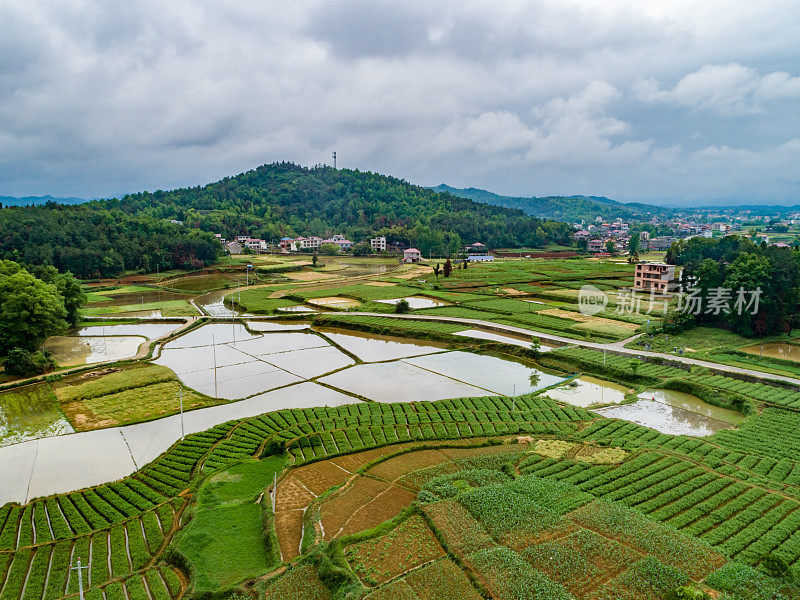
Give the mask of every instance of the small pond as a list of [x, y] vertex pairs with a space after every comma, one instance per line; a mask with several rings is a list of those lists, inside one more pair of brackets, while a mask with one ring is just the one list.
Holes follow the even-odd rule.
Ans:
[[632, 390], [616, 383], [607, 381], [586, 375], [581, 375], [570, 383], [547, 390], [544, 394], [557, 401], [584, 408], [594, 405], [617, 404], [624, 400], [626, 394]]
[[422, 296], [408, 296], [410, 297], [392, 299], [378, 300], [375, 302], [396, 305], [402, 300], [406, 300], [411, 310], [433, 308], [452, 305], [451, 303], [438, 299]]
[[314, 308], [303, 305], [294, 305], [296, 306], [281, 307], [276, 310], [282, 312], [295, 313], [310, 313], [319, 312]]

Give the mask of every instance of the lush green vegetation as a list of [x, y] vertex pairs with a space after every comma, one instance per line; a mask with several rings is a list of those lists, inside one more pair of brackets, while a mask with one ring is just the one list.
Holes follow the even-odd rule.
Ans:
[[97, 375], [87, 374], [74, 375], [52, 384], [61, 407], [77, 431], [113, 425], [125, 425], [160, 418], [177, 413], [180, 409], [180, 393], [182, 393], [183, 407], [188, 410], [219, 404], [221, 400], [205, 396], [183, 386], [173, 371], [163, 366], [147, 363], [136, 363], [113, 369], [111, 373], [101, 372]]
[[276, 240], [285, 235], [322, 235], [339, 232], [356, 241], [383, 234], [391, 241], [401, 242], [418, 247], [424, 254], [458, 252], [468, 243], [481, 241], [495, 247], [540, 246], [553, 241], [569, 244], [570, 228], [565, 224], [526, 216], [522, 211], [498, 208], [415, 186], [403, 180], [371, 173], [322, 167], [309, 169], [290, 163], [273, 163], [202, 187], [186, 188], [166, 192], [140, 193], [105, 203], [109, 210], [119, 209], [128, 214], [140, 214], [162, 219], [179, 219], [189, 226], [221, 233], [230, 240], [237, 234], [248, 233], [265, 239]]
[[36, 276], [14, 261], [0, 260], [0, 358], [7, 373], [13, 375], [26, 375], [42, 373], [52, 367], [51, 361], [37, 349], [47, 337], [60, 333], [69, 326], [77, 323], [80, 308], [86, 300], [84, 293], [70, 273], [60, 274], [52, 267], [42, 267], [34, 269]]
[[261, 515], [263, 510], [271, 511], [270, 496], [264, 492], [272, 485], [273, 476], [283, 469], [283, 457], [273, 457], [263, 460], [252, 460], [220, 471], [206, 479], [198, 490], [192, 520], [181, 536], [177, 547], [189, 561], [196, 592], [201, 593], [227, 589], [243, 580], [252, 579], [270, 570], [278, 562], [265, 539]]
[[0, 239], [0, 256], [30, 265], [50, 265], [62, 272], [68, 271], [82, 278], [114, 277], [127, 270], [164, 271], [174, 268], [190, 269], [208, 265], [216, 261], [222, 247], [212, 234], [170, 222], [164, 218], [124, 210], [114, 201], [95, 201], [73, 206], [50, 204], [32, 207], [5, 207], [0, 210], [0, 229], [5, 233]]
[[[775, 332], [789, 332], [794, 328], [800, 315], [800, 253], [787, 248], [757, 244], [741, 236], [728, 236], [718, 239], [694, 238], [679, 243], [668, 252], [667, 260], [684, 267], [684, 276], [696, 278], [696, 285], [703, 300], [701, 311], [694, 317], [697, 322], [725, 326], [741, 334], [762, 336]], [[714, 308], [710, 301], [719, 295], [715, 292], [721, 288], [732, 290], [727, 311]], [[746, 296], [740, 310], [736, 306], [738, 289], [750, 292], [760, 289], [761, 293], [758, 306], [749, 307], [750, 296]]]

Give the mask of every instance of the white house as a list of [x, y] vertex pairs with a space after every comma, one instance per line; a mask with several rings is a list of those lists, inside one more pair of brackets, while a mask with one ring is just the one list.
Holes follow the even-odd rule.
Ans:
[[420, 250], [413, 248], [408, 249], [404, 250], [404, 262], [409, 263], [417, 262], [421, 260], [422, 256]]
[[377, 237], [375, 238], [371, 238], [370, 243], [373, 250], [378, 251], [385, 251], [387, 248], [387, 242], [385, 237]]

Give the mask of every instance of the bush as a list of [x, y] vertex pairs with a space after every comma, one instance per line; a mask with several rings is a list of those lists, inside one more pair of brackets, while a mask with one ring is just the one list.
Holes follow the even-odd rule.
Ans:
[[409, 302], [405, 299], [400, 299], [395, 305], [395, 313], [400, 314], [406, 314], [410, 312], [410, 307]]
[[17, 376], [28, 376], [41, 374], [52, 369], [55, 365], [49, 356], [40, 351], [30, 352], [21, 348], [13, 348], [2, 361], [3, 366], [7, 374]]

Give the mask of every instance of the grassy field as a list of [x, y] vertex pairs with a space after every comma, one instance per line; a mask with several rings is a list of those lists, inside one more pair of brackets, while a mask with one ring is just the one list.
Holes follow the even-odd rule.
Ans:
[[131, 313], [161, 311], [161, 316], [168, 317], [172, 317], [195, 316], [199, 315], [198, 310], [191, 305], [188, 300], [165, 300], [165, 301], [137, 303], [101, 307], [88, 305], [80, 311], [82, 316], [94, 316], [94, 317], [106, 315]]
[[198, 491], [192, 520], [183, 533], [177, 546], [190, 562], [192, 573], [196, 576], [195, 592], [210, 592], [227, 589], [241, 581], [254, 578], [268, 571], [277, 564], [265, 541], [262, 519], [263, 504], [269, 505], [270, 497], [265, 492], [272, 484], [274, 474], [282, 470], [284, 461], [279, 456], [260, 461], [253, 460], [222, 470], [207, 478]]
[[[183, 387], [175, 375], [169, 368], [148, 363], [136, 363], [131, 365], [70, 376], [53, 384], [55, 395], [73, 427], [77, 430], [87, 430], [134, 423], [160, 418], [179, 412], [180, 408], [179, 390]], [[183, 405], [186, 410], [219, 404], [220, 400], [201, 395], [187, 388], [183, 388]]]

